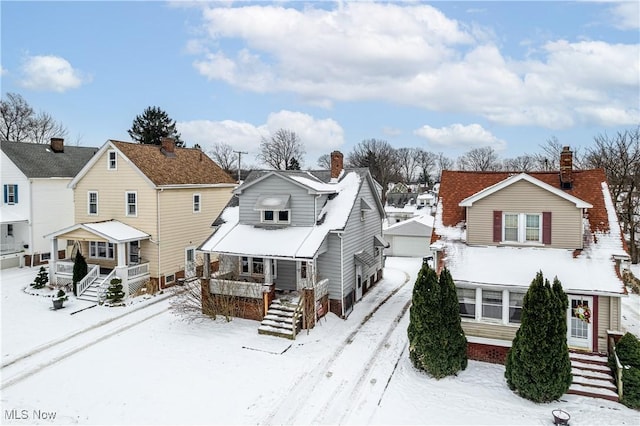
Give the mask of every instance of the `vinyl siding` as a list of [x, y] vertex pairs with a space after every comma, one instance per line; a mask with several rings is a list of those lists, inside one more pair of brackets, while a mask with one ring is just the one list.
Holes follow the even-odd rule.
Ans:
[[276, 283], [276, 288], [280, 289], [289, 290], [296, 290], [297, 286], [297, 278], [296, 261], [277, 260], [277, 277], [273, 279]]
[[262, 181], [244, 190], [239, 198], [239, 217], [240, 223], [255, 225], [260, 225], [260, 211], [254, 208], [259, 196], [267, 194], [290, 195], [290, 226], [314, 226], [317, 216], [314, 209], [314, 201], [316, 196], [311, 194], [304, 188], [280, 177], [273, 175], [263, 179]]
[[603, 352], [607, 350], [607, 330], [621, 331], [621, 313], [620, 309], [621, 301], [621, 297], [598, 296], [598, 334], [597, 338], [598, 342], [598, 351]]
[[[213, 218], [217, 217], [228, 201], [231, 196], [232, 188], [181, 188], [179, 189], [165, 189], [159, 193], [159, 209], [161, 213], [159, 224], [160, 260], [159, 275], [172, 274], [185, 269], [185, 250], [189, 247], [198, 247], [211, 233], [211, 225]], [[201, 209], [199, 213], [193, 213], [193, 197], [195, 193], [200, 194], [200, 201]], [[201, 264], [201, 254], [196, 252], [196, 259]]]
[[574, 249], [582, 248], [583, 234], [582, 211], [572, 203], [526, 181], [519, 181], [474, 203], [472, 207], [467, 207], [467, 240], [469, 244], [496, 245], [493, 241], [493, 211], [498, 210], [503, 212], [541, 214], [546, 211], [552, 212], [551, 247], [557, 248]]
[[[68, 183], [72, 180], [69, 178], [58, 178], [56, 179], [34, 179], [31, 186], [32, 192], [33, 218], [32, 216], [33, 242], [28, 251], [35, 253], [49, 253], [51, 250], [51, 240], [43, 236], [74, 225], [74, 217], [73, 190], [67, 187]], [[58, 246], [64, 248], [66, 244], [63, 240]]]
[[335, 234], [329, 234], [325, 240], [328, 248], [329, 249], [318, 257], [317, 264], [318, 280], [329, 279], [329, 298], [341, 300], [342, 298], [342, 284], [341, 261], [341, 240], [339, 236]]
[[465, 321], [461, 321], [463, 330], [466, 336], [470, 336], [491, 339], [504, 340], [510, 342], [514, 339], [519, 326], [497, 324], [493, 324], [469, 321]]

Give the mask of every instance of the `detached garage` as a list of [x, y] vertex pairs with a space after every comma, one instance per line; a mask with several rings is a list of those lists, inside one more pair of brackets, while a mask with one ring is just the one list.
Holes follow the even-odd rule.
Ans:
[[410, 257], [423, 257], [432, 255], [429, 248], [434, 218], [428, 215], [423, 215], [394, 224], [383, 230], [384, 239], [389, 242], [390, 247], [385, 250], [385, 255], [389, 256]]

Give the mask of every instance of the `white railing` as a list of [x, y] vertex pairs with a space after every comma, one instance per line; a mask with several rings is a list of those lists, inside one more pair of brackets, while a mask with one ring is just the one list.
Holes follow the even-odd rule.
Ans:
[[101, 303], [106, 299], [106, 293], [108, 289], [110, 282], [112, 278], [116, 277], [116, 271], [114, 268], [107, 276], [98, 283], [97, 288], [97, 294], [98, 302]]
[[329, 293], [329, 289], [328, 287], [329, 281], [328, 277], [316, 283], [314, 287], [315, 300], [316, 302]]
[[14, 242], [9, 242], [5, 241], [1, 243], [0, 244], [0, 252], [4, 254], [11, 253], [15, 253], [20, 252], [24, 249], [22, 245]]
[[148, 275], [149, 273], [149, 263], [142, 263], [144, 264], [140, 264], [129, 266], [127, 269], [127, 276], [129, 280], [131, 280], [141, 276]]
[[212, 294], [218, 294], [243, 297], [261, 299], [263, 298], [263, 284], [250, 282], [214, 279], [210, 279], [210, 290]]
[[73, 273], [74, 262], [70, 261], [57, 261], [56, 264], [56, 269], [55, 273], [64, 275], [69, 274], [67, 275], [72, 275]]
[[77, 283], [76, 292], [77, 296], [81, 296], [84, 291], [91, 286], [92, 283], [98, 278], [100, 269], [98, 265], [95, 265], [87, 274], [82, 280]]

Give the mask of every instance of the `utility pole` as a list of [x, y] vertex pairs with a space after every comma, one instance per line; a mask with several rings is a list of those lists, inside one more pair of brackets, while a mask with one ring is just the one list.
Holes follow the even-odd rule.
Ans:
[[242, 154], [248, 154], [248, 152], [238, 151], [232, 151], [238, 154], [238, 183], [242, 182], [241, 181], [241, 158]]

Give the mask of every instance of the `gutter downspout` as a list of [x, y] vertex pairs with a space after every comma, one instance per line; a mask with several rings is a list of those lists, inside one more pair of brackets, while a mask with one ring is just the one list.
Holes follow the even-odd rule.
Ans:
[[341, 288], [341, 312], [343, 319], [345, 315], [344, 300], [344, 267], [343, 244], [343, 232], [337, 232], [336, 234], [340, 240], [340, 266]]
[[163, 192], [163, 188], [159, 188], [159, 191], [157, 191], [157, 213], [156, 217], [157, 237], [157, 256], [158, 278], [158, 290], [161, 291], [162, 289], [162, 277], [161, 270], [162, 272], [161, 263], [161, 247], [160, 224], [160, 193]]

